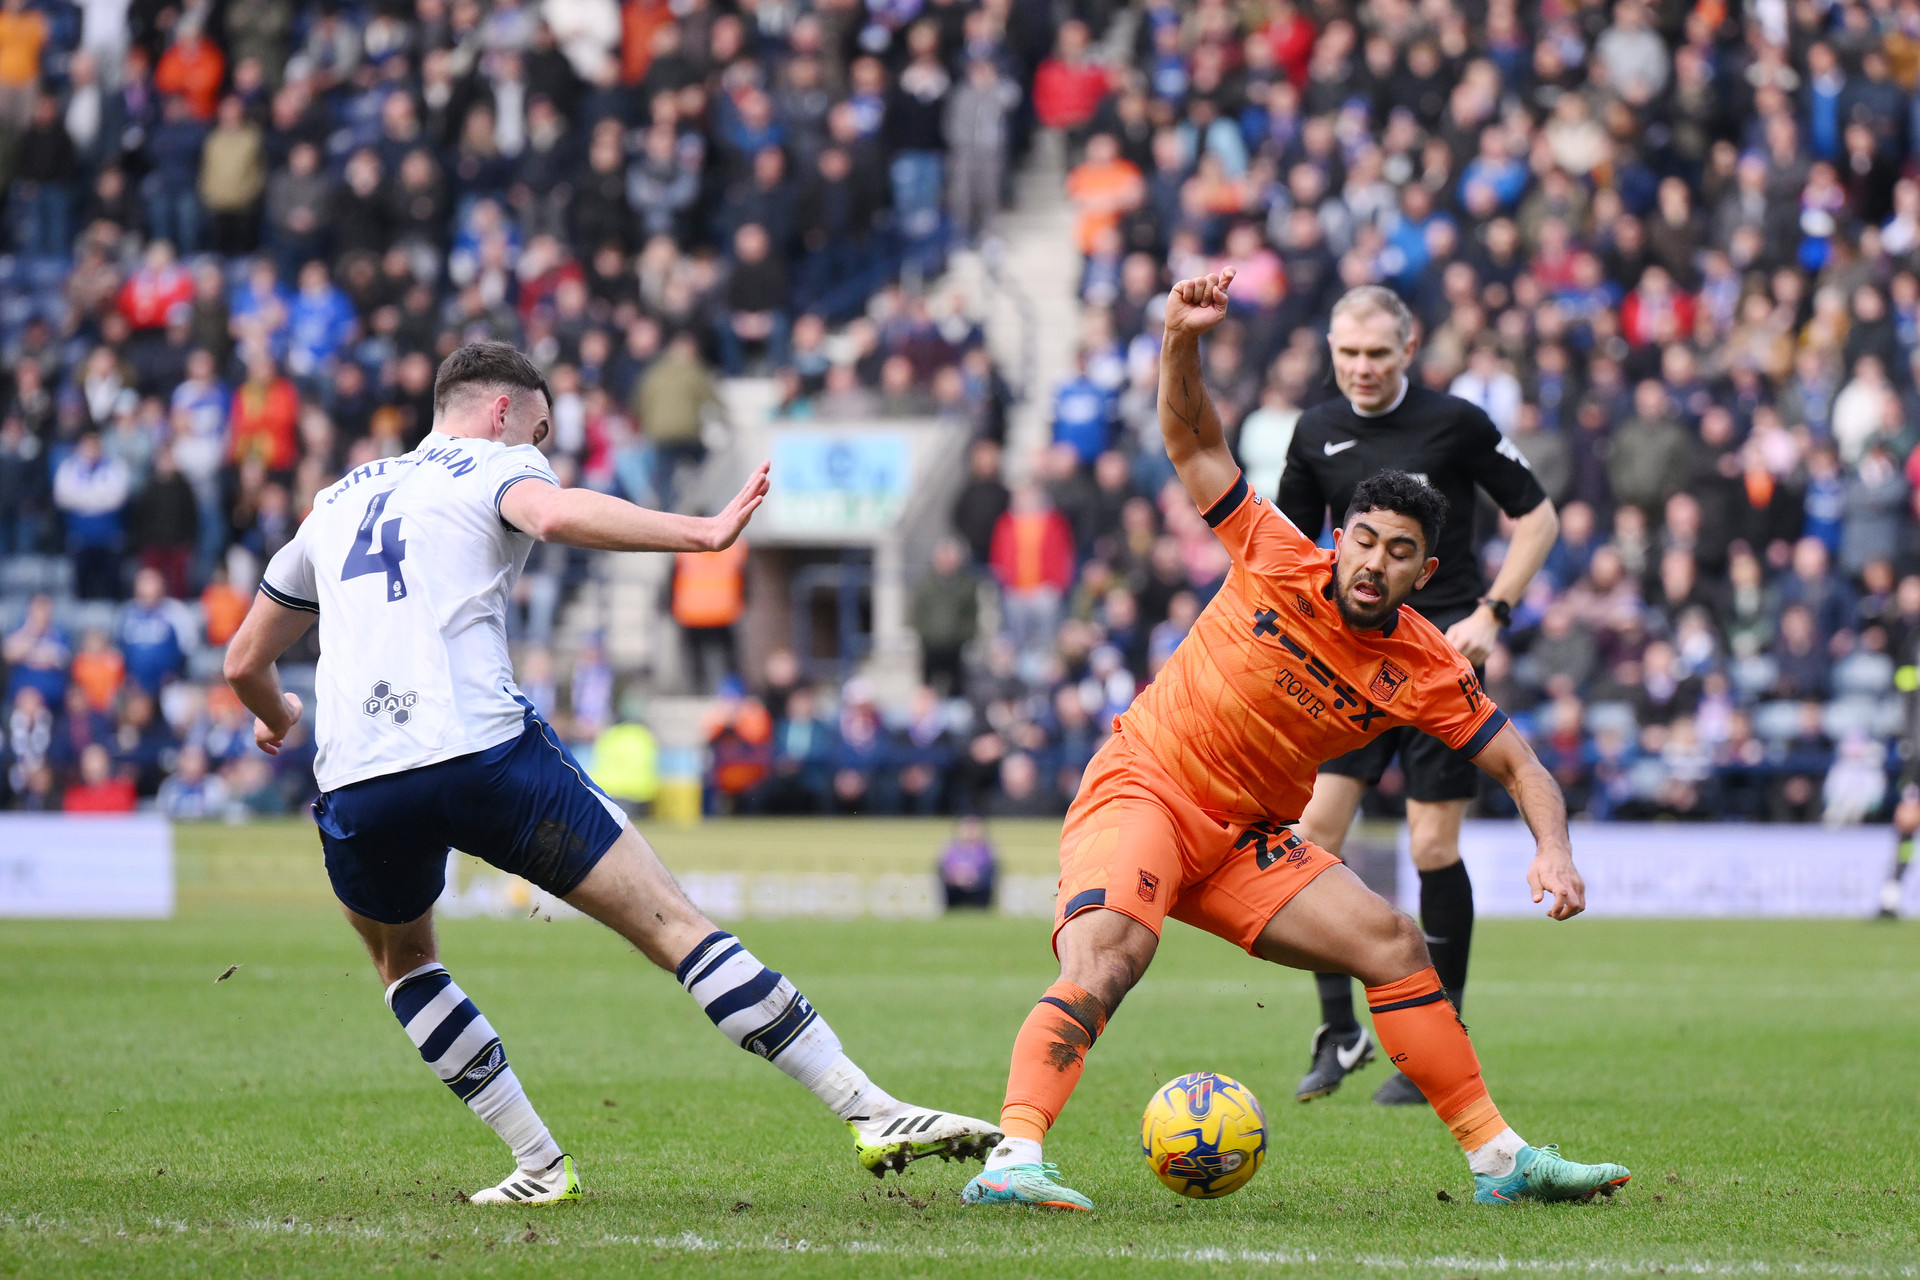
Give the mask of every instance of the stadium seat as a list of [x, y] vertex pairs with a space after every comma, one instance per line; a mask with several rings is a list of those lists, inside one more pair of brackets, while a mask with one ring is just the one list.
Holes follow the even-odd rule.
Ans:
[[1836, 663], [1833, 674], [1835, 695], [1839, 697], [1854, 696], [1866, 698], [1878, 698], [1892, 689], [1894, 664], [1887, 654], [1861, 651], [1850, 655]]
[[1754, 655], [1736, 660], [1731, 664], [1729, 674], [1735, 690], [1743, 701], [1751, 701], [1761, 697], [1773, 686], [1778, 677], [1778, 664], [1771, 657], [1764, 655]]
[[1586, 728], [1591, 735], [1613, 730], [1631, 741], [1637, 736], [1638, 728], [1637, 718], [1632, 705], [1621, 702], [1596, 702], [1587, 708], [1585, 718]]
[[1756, 735], [1769, 742], [1783, 742], [1794, 736], [1800, 726], [1800, 703], [1787, 700], [1778, 700], [1763, 703], [1756, 708], [1753, 715], [1753, 724]]
[[1822, 730], [1830, 738], [1837, 741], [1852, 735], [1873, 736], [1876, 719], [1876, 702], [1869, 698], [1851, 696], [1837, 699], [1827, 704], [1822, 717]]

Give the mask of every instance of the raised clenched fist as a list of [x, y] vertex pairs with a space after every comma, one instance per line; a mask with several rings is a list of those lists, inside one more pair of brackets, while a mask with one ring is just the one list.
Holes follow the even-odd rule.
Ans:
[[1165, 328], [1169, 334], [1199, 335], [1212, 329], [1226, 316], [1228, 305], [1228, 289], [1235, 275], [1234, 267], [1228, 266], [1220, 272], [1178, 282], [1171, 288], [1166, 309]]

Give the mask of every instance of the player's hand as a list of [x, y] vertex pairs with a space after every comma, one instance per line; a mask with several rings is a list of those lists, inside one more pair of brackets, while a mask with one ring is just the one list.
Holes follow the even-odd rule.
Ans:
[[1445, 633], [1445, 638], [1475, 667], [1484, 665], [1498, 641], [1501, 629], [1498, 620], [1489, 608], [1481, 605], [1471, 614], [1452, 625]]
[[1541, 850], [1529, 867], [1527, 878], [1534, 903], [1540, 903], [1550, 894], [1554, 901], [1547, 912], [1551, 919], [1566, 920], [1582, 912], [1585, 906], [1584, 883], [1568, 852]]
[[1236, 273], [1231, 265], [1219, 272], [1178, 282], [1171, 289], [1166, 306], [1165, 325], [1166, 332], [1196, 336], [1211, 330], [1225, 317], [1228, 307], [1228, 289]]
[[263, 752], [271, 756], [279, 753], [285, 737], [299, 718], [303, 709], [303, 704], [299, 696], [286, 691], [282, 695], [286, 712], [285, 724], [276, 731], [263, 720], [256, 717], [254, 732], [256, 743]]
[[710, 550], [719, 551], [730, 547], [745, 528], [755, 510], [761, 505], [770, 489], [770, 461], [763, 461], [725, 509], [710, 519]]

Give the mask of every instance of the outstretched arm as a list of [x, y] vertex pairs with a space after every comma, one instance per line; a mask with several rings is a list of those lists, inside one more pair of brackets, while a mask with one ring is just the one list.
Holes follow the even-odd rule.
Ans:
[[1554, 898], [1547, 914], [1558, 921], [1568, 919], [1584, 910], [1584, 883], [1572, 860], [1564, 798], [1559, 787], [1517, 730], [1510, 724], [1502, 728], [1475, 758], [1473, 762], [1507, 789], [1522, 812], [1536, 840], [1537, 852], [1527, 876], [1536, 904], [1550, 894]]
[[282, 691], [276, 664], [278, 657], [316, 621], [316, 613], [284, 606], [261, 592], [227, 647], [223, 674], [243, 704], [256, 716], [255, 741], [267, 755], [276, 755], [283, 740], [301, 714], [302, 704], [297, 695]]
[[1191, 499], [1203, 510], [1219, 499], [1234, 482], [1240, 470], [1224, 438], [1222, 425], [1203, 385], [1199, 348], [1199, 336], [1215, 327], [1227, 315], [1227, 290], [1236, 272], [1229, 266], [1221, 272], [1176, 283], [1169, 294], [1163, 340], [1158, 405], [1160, 424], [1167, 453]]
[[770, 463], [763, 462], [725, 509], [713, 517], [696, 517], [647, 509], [612, 496], [584, 489], [567, 489], [540, 482], [519, 483], [508, 489], [499, 506], [508, 523], [537, 539], [593, 550], [710, 552], [725, 549], [735, 541], [768, 493]]

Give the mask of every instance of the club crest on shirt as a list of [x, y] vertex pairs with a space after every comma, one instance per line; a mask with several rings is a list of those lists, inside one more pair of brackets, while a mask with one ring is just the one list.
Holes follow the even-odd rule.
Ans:
[[1389, 702], [1400, 690], [1409, 678], [1408, 673], [1390, 660], [1383, 660], [1380, 668], [1370, 682], [1369, 691], [1373, 699], [1382, 703]]
[[1157, 891], [1160, 881], [1158, 876], [1146, 870], [1140, 870], [1137, 891], [1139, 897], [1149, 903], [1154, 902], [1157, 896]]

